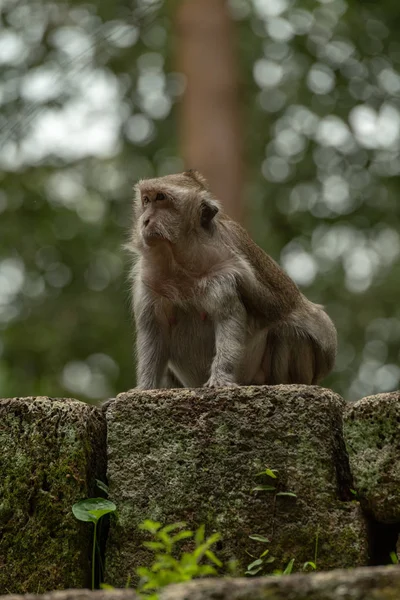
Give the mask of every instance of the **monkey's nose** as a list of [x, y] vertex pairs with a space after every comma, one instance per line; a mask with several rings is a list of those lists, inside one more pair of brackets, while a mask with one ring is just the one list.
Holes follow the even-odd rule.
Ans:
[[150, 219], [148, 218], [146, 219], [145, 219], [143, 223], [145, 228], [146, 227], [147, 227], [150, 221]]

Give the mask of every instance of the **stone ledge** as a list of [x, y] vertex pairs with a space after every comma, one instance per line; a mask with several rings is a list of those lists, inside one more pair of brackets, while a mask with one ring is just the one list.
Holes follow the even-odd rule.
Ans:
[[[344, 570], [338, 570], [322, 573], [273, 577], [212, 579], [198, 580], [187, 583], [168, 586], [159, 594], [159, 600], [353, 600], [398, 600], [400, 596], [400, 568], [395, 566], [389, 567], [372, 567]], [[37, 595], [32, 594], [0, 596], [0, 600], [138, 600], [137, 595], [130, 589], [107, 591], [69, 590]]]

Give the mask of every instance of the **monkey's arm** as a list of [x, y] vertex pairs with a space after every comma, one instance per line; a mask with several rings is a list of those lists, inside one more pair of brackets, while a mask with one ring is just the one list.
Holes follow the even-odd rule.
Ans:
[[[231, 281], [223, 280], [214, 286], [212, 292], [208, 297], [213, 298], [214, 305], [209, 309], [209, 313], [215, 324], [215, 355], [211, 367], [210, 377], [204, 386], [211, 387], [219, 387], [236, 385], [237, 371], [243, 356], [246, 331], [246, 310], [240, 299], [235, 284]], [[217, 297], [217, 303], [214, 302]]]
[[160, 388], [162, 379], [168, 360], [168, 348], [162, 328], [156, 319], [154, 311], [150, 298], [146, 298], [146, 294], [143, 289], [135, 291], [135, 303], [134, 310], [136, 325], [137, 370], [137, 387], [141, 389], [153, 389]]

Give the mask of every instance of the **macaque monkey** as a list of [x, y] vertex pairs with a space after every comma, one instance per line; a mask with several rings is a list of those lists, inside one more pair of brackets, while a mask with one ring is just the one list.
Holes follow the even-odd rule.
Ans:
[[133, 307], [137, 333], [137, 387], [143, 389], [166, 387], [210, 387], [273, 384], [316, 384], [331, 371], [335, 360], [337, 339], [335, 327], [321, 306], [308, 301], [285, 272], [253, 242], [245, 230], [225, 214], [208, 188], [206, 180], [196, 170], [140, 181], [135, 187], [135, 225], [128, 248], [138, 256], [133, 271]]

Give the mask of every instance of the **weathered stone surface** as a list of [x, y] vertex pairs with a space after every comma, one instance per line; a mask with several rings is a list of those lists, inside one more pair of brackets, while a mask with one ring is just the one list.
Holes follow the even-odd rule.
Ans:
[[[197, 580], [189, 583], [167, 586], [159, 595], [159, 600], [398, 600], [400, 596], [400, 567], [374, 567], [345, 570], [335, 570], [330, 572], [305, 575], [298, 574], [282, 577], [235, 578]], [[135, 593], [129, 589], [107, 591], [69, 590], [37, 595], [30, 594], [25, 596], [18, 595], [0, 596], [0, 600], [137, 600]]]
[[95, 488], [95, 478], [105, 478], [105, 459], [106, 426], [104, 417], [98, 408], [70, 399], [52, 399], [45, 397], [0, 399], [0, 593], [11, 593], [38, 592], [69, 587], [84, 587], [89, 583], [90, 571], [89, 563], [92, 529], [90, 524], [76, 521], [71, 512], [72, 504], [82, 498], [99, 493]]
[[400, 600], [400, 567], [371, 567], [348, 570], [337, 570], [326, 573], [320, 573], [308, 575], [294, 575], [282, 577], [269, 577], [249, 579], [236, 579], [200, 580], [185, 584], [174, 585], [166, 588], [160, 596], [160, 600], [334, 600]]
[[400, 460], [399, 456], [400, 438], [400, 392], [393, 392], [367, 397], [347, 406], [345, 411], [344, 428], [345, 438], [354, 480], [354, 486], [357, 491], [363, 506], [377, 520], [384, 523], [400, 522]]
[[[108, 407], [108, 478], [111, 497], [118, 505], [118, 522], [113, 520], [107, 545], [106, 566], [106, 582], [123, 587], [129, 575], [133, 577], [137, 566], [150, 564], [151, 556], [142, 546], [143, 536], [136, 527], [146, 517], [166, 523], [184, 520], [194, 529], [204, 522], [207, 534], [218, 530], [223, 537], [217, 552], [224, 562], [237, 558], [241, 574], [252, 560], [248, 553], [256, 557], [268, 547], [276, 562], [265, 567], [265, 571], [284, 567], [292, 557], [298, 567], [314, 557], [316, 537], [318, 532], [318, 564], [320, 569], [367, 564], [367, 546], [365, 525], [357, 503], [349, 501], [350, 474], [342, 436], [342, 415], [344, 401], [329, 390], [311, 386], [265, 386], [216, 390], [158, 390], [143, 392], [136, 390], [122, 394]], [[277, 496], [272, 492], [251, 490], [259, 484], [276, 484], [277, 491], [294, 492], [297, 497]], [[278, 470], [278, 480], [255, 476], [266, 467]], [[262, 534], [270, 539], [269, 546], [249, 539], [250, 534]]]

